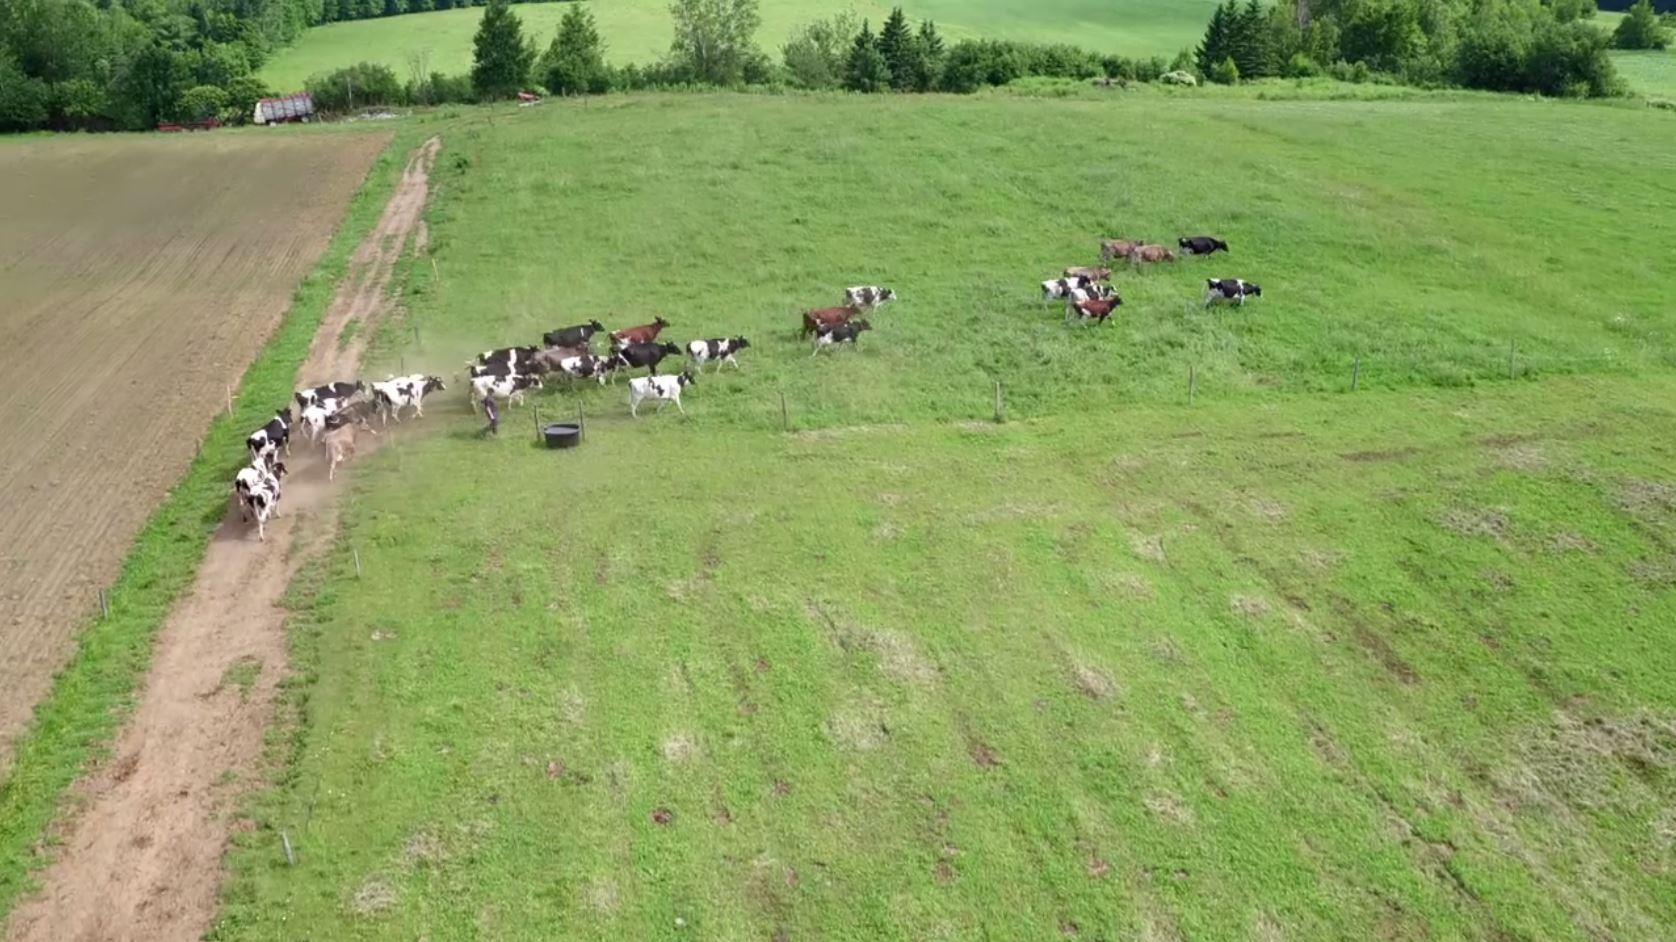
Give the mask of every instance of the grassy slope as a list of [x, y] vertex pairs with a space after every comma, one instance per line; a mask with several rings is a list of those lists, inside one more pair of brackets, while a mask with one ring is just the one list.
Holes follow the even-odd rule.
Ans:
[[[1591, 351], [1671, 328], [1632, 275], [1648, 262], [1575, 243], [1579, 255], [1544, 252], [1542, 233], [1661, 226], [1645, 209], [1656, 116], [1598, 108], [1171, 102], [1116, 105], [978, 100], [869, 103], [727, 97], [630, 99], [528, 112], [452, 134], [430, 223], [442, 284], [418, 267], [411, 301], [432, 361], [592, 314], [672, 316], [678, 339], [740, 327], [757, 341], [741, 374], [704, 378], [688, 400], [692, 416], [628, 421], [614, 391], [584, 393], [594, 416], [585, 450], [559, 456], [531, 446], [520, 409], [500, 441], [479, 442], [456, 400], [430, 409], [428, 434], [362, 468], [338, 554], [318, 576], [297, 654], [307, 673], [294, 763], [239, 846], [219, 938], [442, 938], [810, 938], [1098, 938], [1654, 938], [1669, 923], [1676, 671], [1670, 651], [1676, 510], [1670, 376], [1549, 379], [1470, 391], [1415, 388], [1476, 370], [1475, 350], [1511, 330], [1551, 351]], [[1236, 264], [1269, 280], [1275, 296], [1246, 314], [1210, 319], [1185, 310], [1197, 269], [1128, 279], [1126, 317], [1103, 332], [1067, 331], [1030, 303], [1027, 282], [1116, 223], [1150, 232], [1193, 226], [1234, 233]], [[862, 349], [813, 363], [784, 333], [789, 311], [875, 272], [908, 293]], [[1419, 349], [1429, 367], [1365, 376], [1388, 387], [1356, 396], [1274, 396], [1255, 387], [1332, 388], [1344, 351]], [[1169, 405], [1188, 354], [1213, 371], [1197, 410]], [[989, 372], [1008, 377], [1013, 424], [985, 424]], [[778, 433], [773, 389], [785, 388], [801, 433]], [[283, 866], [277, 828], [298, 844], [298, 867]], [[646, 285], [628, 306], [615, 286], [628, 274]]]
[[203, 439], [203, 451], [141, 531], [111, 592], [110, 618], [91, 623], [79, 635], [77, 653], [55, 679], [51, 694], [36, 708], [34, 720], [18, 744], [15, 763], [0, 788], [0, 917], [27, 884], [29, 871], [42, 862], [46, 828], [59, 811], [63, 793], [86, 762], [98, 755], [118, 728], [134, 688], [149, 662], [152, 638], [182, 592], [190, 586], [208, 538], [226, 513], [228, 483], [240, 461], [245, 434], [271, 416], [276, 403], [288, 400], [294, 376], [353, 248], [376, 220], [403, 164], [388, 151], [376, 160], [325, 254], [297, 289], [290, 312], [246, 372], [238, 389], [236, 414], [215, 419]]
[[1668, 49], [1660, 51], [1614, 51], [1611, 56], [1615, 66], [1633, 91], [1642, 94], [1676, 100], [1676, 50]]
[[[1095, 49], [1132, 55], [1171, 55], [1197, 40], [1214, 4], [1211, 0], [921, 0], [904, 8], [913, 19], [934, 18], [948, 39], [985, 36], [1048, 42], [1072, 42]], [[261, 76], [277, 89], [295, 89], [310, 75], [365, 59], [384, 62], [405, 77], [408, 51], [431, 49], [433, 69], [454, 75], [470, 69], [471, 39], [481, 14], [481, 7], [328, 25], [310, 30], [292, 46], [280, 51], [264, 68]], [[669, 50], [671, 24], [666, 0], [609, 0], [592, 4], [611, 58], [620, 62], [651, 62]], [[863, 0], [835, 6], [806, 0], [764, 0], [760, 42], [776, 57], [781, 43], [799, 25], [845, 8], [872, 19], [876, 27], [893, 5], [882, 0]], [[544, 48], [550, 42], [565, 8], [561, 3], [517, 5], [526, 30]]]

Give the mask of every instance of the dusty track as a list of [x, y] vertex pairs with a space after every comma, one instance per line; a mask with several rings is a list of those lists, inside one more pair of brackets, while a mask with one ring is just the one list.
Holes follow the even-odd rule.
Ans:
[[[84, 809], [71, 826], [61, 853], [42, 876], [43, 890], [15, 909], [5, 937], [10, 941], [197, 939], [214, 916], [236, 787], [218, 785], [229, 771], [247, 772], [257, 763], [277, 684], [286, 670], [283, 613], [276, 605], [302, 563], [328, 546], [336, 528], [335, 494], [343, 482], [328, 486], [324, 462], [301, 444], [295, 448], [279, 519], [263, 544], [256, 541], [234, 513], [218, 529], [193, 588], [160, 632], [154, 661], [135, 714], [116, 744], [114, 759], [81, 787]], [[429, 172], [441, 142], [434, 138], [414, 153], [374, 232], [359, 247], [300, 373], [303, 382], [354, 375], [369, 327], [389, 305], [385, 289], [426, 201]], [[260, 664], [260, 671], [247, 693], [224, 679], [239, 662]], [[345, 327], [360, 320], [355, 342], [339, 345]]]
[[137, 530], [193, 458], [198, 437], [288, 307], [295, 285], [319, 256], [387, 135], [222, 135], [60, 137], [0, 147], [0, 468], [0, 755], [0, 775], [7, 764], [11, 743], [73, 648], [73, 631], [97, 609], [97, 590], [113, 580]]

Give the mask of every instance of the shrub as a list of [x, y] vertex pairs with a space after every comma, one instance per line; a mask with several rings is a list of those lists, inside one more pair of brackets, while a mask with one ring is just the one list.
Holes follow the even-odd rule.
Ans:
[[761, 23], [757, 0], [674, 0], [670, 8], [674, 21], [675, 33], [670, 52], [671, 64], [701, 83], [724, 86], [736, 85], [745, 80], [748, 65], [755, 59], [760, 69], [763, 56], [754, 44], [754, 36]]
[[1308, 78], [1317, 77], [1323, 74], [1323, 69], [1315, 60], [1305, 53], [1297, 52], [1292, 55], [1285, 68], [1285, 76], [1291, 78]]
[[406, 91], [390, 68], [378, 63], [363, 62], [328, 73], [319, 73], [305, 81], [305, 88], [312, 95], [317, 110], [329, 113], [342, 113], [360, 108], [400, 104], [406, 101]]
[[1230, 56], [1213, 63], [1206, 76], [1211, 81], [1220, 84], [1234, 85], [1238, 83], [1240, 78], [1239, 69], [1234, 59]]
[[1670, 42], [1670, 35], [1654, 11], [1650, 0], [1637, 0], [1613, 32], [1613, 45], [1620, 49], [1664, 49]]
[[228, 106], [229, 98], [228, 93], [222, 88], [212, 85], [199, 85], [186, 90], [179, 99], [177, 118], [184, 122], [197, 122], [214, 118], [219, 119]]
[[799, 29], [782, 49], [782, 58], [790, 82], [798, 87], [809, 89], [830, 89], [839, 87], [843, 80], [851, 42], [858, 29], [855, 18], [850, 13], [840, 13], [829, 18], [812, 22]]
[[47, 119], [48, 88], [41, 80], [26, 76], [9, 55], [0, 50], [0, 130], [7, 131], [27, 130], [41, 127]]

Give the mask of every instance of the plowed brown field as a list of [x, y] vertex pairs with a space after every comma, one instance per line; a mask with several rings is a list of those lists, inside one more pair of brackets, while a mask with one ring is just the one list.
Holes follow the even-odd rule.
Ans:
[[0, 145], [0, 610], [0, 770], [8, 761], [11, 743], [72, 648], [72, 631], [97, 608], [97, 590], [111, 581], [136, 531], [192, 458], [202, 432], [286, 309], [298, 281], [321, 254], [372, 160], [389, 139], [386, 135], [278, 134], [64, 137]]

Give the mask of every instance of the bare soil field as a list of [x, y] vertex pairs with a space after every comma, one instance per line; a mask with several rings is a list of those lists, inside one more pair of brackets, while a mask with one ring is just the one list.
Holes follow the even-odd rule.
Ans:
[[321, 253], [387, 135], [222, 135], [64, 137], [0, 145], [0, 283], [6, 286], [0, 313], [0, 580], [0, 771], [9, 762], [10, 746], [72, 648], [74, 628], [97, 609], [97, 591], [112, 580], [136, 531], [190, 462], [205, 427], [287, 307], [297, 282]]
[[[251, 774], [287, 663], [281, 597], [304, 562], [328, 548], [337, 530], [334, 496], [345, 484], [328, 484], [326, 463], [318, 451], [299, 441], [293, 447], [281, 510], [263, 543], [230, 511], [212, 540], [192, 589], [166, 621], [135, 713], [116, 743], [112, 758], [78, 786], [79, 812], [63, 834], [63, 848], [42, 876], [42, 889], [13, 912], [5, 937], [11, 941], [197, 938], [210, 928], [222, 875], [221, 857], [234, 823], [228, 814], [242, 789], [258, 780]], [[428, 175], [441, 141], [434, 137], [413, 154], [377, 225], [357, 249], [301, 368], [300, 383], [354, 375], [372, 326], [389, 308], [388, 286], [395, 264], [413, 236], [428, 194]], [[362, 444], [370, 449], [391, 438], [387, 433]]]

